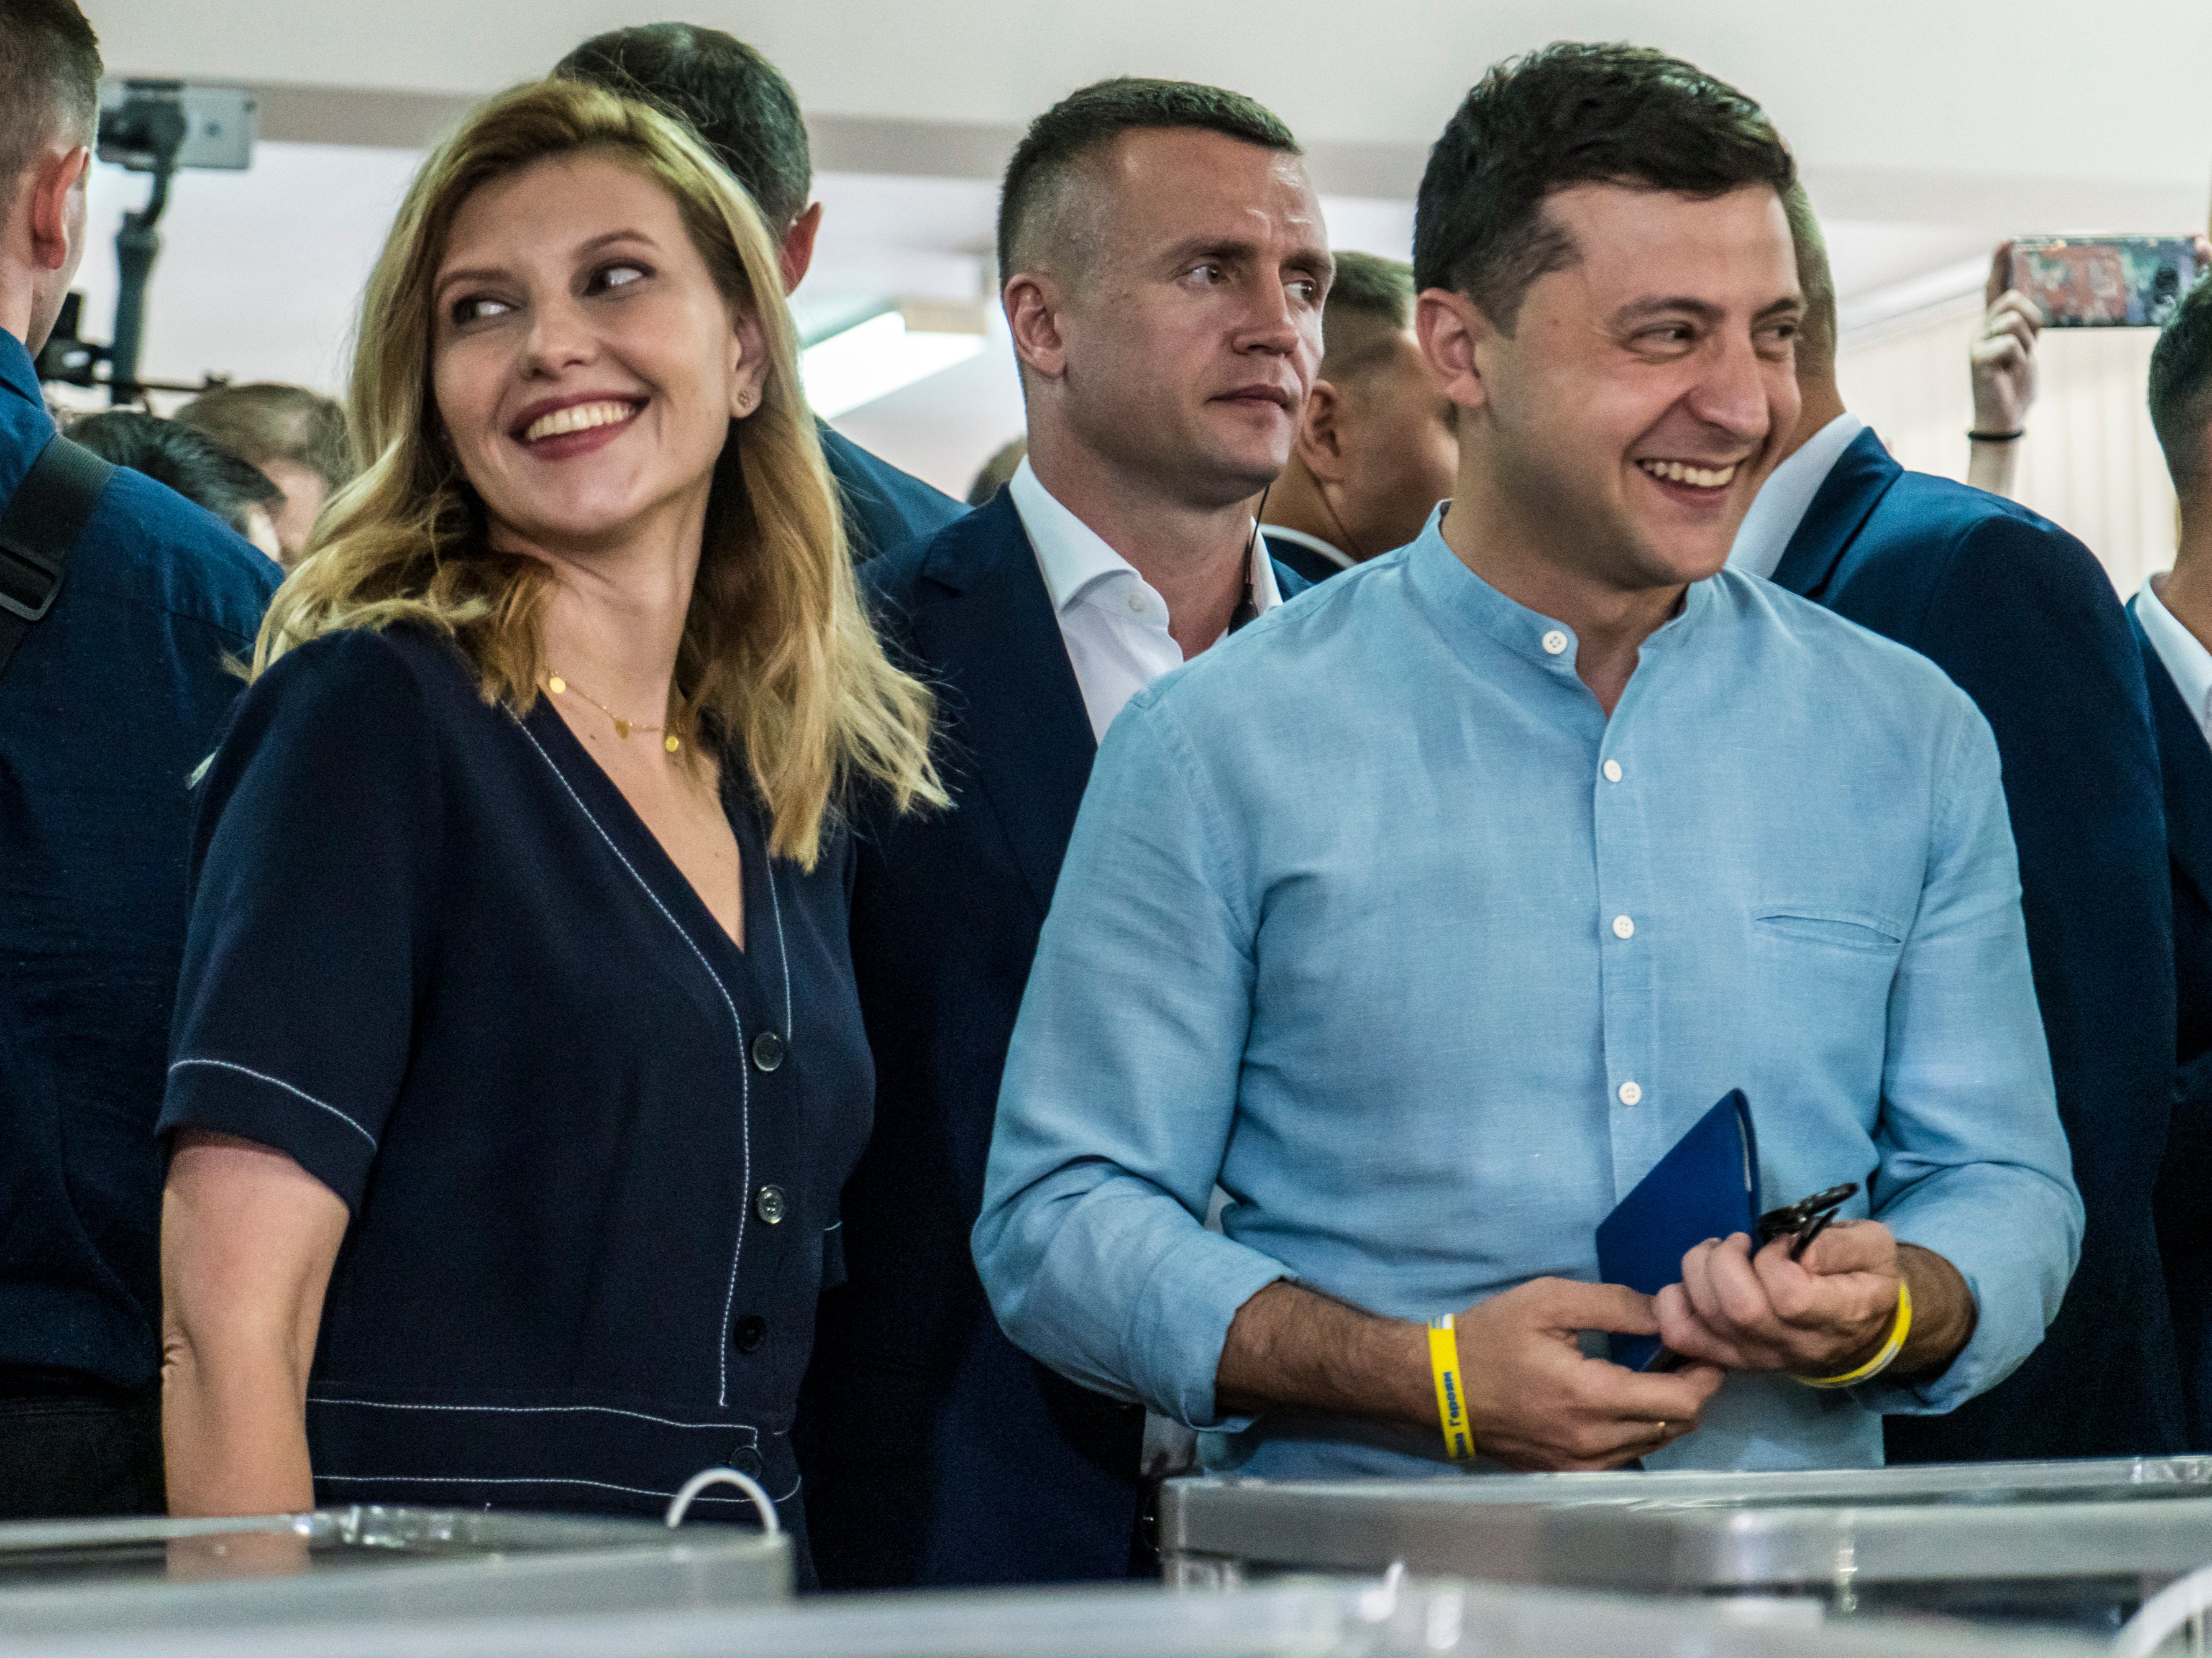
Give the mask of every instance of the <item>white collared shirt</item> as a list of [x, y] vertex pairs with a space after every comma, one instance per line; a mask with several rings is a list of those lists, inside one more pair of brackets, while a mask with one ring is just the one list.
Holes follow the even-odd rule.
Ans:
[[1827, 423], [1776, 468], [1756, 495], [1735, 538], [1728, 562], [1730, 566], [1771, 580], [1814, 498], [1842, 454], [1865, 428], [1859, 418], [1845, 411]]
[[1266, 526], [1266, 534], [1273, 540], [1294, 544], [1309, 549], [1327, 560], [1340, 570], [1349, 570], [1357, 562], [1350, 554], [1315, 535], [1282, 525], [1270, 525]]
[[2136, 598], [2137, 619], [2193, 718], [2212, 743], [2212, 653], [2165, 607], [2152, 581], [2147, 580]]
[[[1166, 602], [1129, 562], [1046, 489], [1024, 459], [1009, 483], [1012, 500], [1035, 551], [1097, 739], [1102, 741], [1109, 725], [1133, 695], [1186, 659], [1171, 635]], [[1281, 602], [1265, 538], [1255, 536], [1251, 591], [1255, 611], [1264, 613]]]

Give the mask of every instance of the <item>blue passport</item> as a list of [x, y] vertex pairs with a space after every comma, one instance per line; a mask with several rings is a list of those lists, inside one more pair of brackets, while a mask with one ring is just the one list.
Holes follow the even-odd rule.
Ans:
[[[1725, 1095], [1659, 1162], [1596, 1228], [1600, 1279], [1651, 1295], [1680, 1280], [1680, 1262], [1686, 1253], [1705, 1241], [1742, 1231], [1756, 1241], [1760, 1206], [1756, 1138], [1746, 1096], [1740, 1089]], [[1659, 1353], [1660, 1338], [1616, 1333], [1608, 1336], [1613, 1361], [1641, 1370]]]

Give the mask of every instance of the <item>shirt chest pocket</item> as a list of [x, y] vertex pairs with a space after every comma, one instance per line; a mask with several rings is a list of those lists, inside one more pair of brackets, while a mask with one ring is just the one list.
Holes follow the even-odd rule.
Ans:
[[1826, 1040], [1851, 1049], [1868, 1045], [1878, 1055], [1884, 1047], [1888, 997], [1902, 952], [1906, 924], [1869, 910], [1827, 903], [1784, 902], [1755, 906], [1751, 920], [1749, 959], [1753, 1002], [1783, 1020], [1783, 1027], [1805, 1034], [1826, 1033]]
[[1785, 903], [1762, 907], [1753, 915], [1754, 938], [1787, 942], [1881, 957], [1893, 965], [1901, 952], [1905, 928], [1902, 923], [1869, 913], [1836, 907]]

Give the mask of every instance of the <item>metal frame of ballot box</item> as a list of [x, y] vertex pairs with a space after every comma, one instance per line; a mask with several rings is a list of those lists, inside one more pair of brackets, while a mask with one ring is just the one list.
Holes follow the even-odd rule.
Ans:
[[787, 1600], [793, 1588], [790, 1539], [739, 1526], [696, 1524], [674, 1531], [658, 1521], [544, 1513], [364, 1506], [250, 1519], [182, 1520], [136, 1519], [0, 1524], [0, 1638], [41, 1649], [55, 1637], [104, 1631], [127, 1646], [158, 1631], [239, 1631], [257, 1626], [349, 1626], [409, 1619], [453, 1619], [728, 1606]]
[[754, 1609], [310, 1625], [19, 1637], [0, 1619], [0, 1658], [2111, 1658], [2108, 1647], [2060, 1637], [1922, 1629], [1870, 1619], [1825, 1624], [1804, 1607], [1747, 1606], [1738, 1603], [1661, 1602], [1397, 1578], [1358, 1586], [1308, 1582], [1223, 1594], [1189, 1594], [1146, 1588], [828, 1596]]
[[1214, 1479], [1170, 1482], [1160, 1506], [1163, 1562], [1169, 1582], [1188, 1587], [1230, 1587], [1286, 1572], [1379, 1574], [1396, 1564], [1417, 1574], [1657, 1595], [1796, 1597], [1842, 1613], [1876, 1610], [2111, 1633], [2161, 1585], [2212, 1561], [2212, 1458], [1942, 1466], [1809, 1473], [1457, 1476], [1404, 1481], [1280, 1482]]

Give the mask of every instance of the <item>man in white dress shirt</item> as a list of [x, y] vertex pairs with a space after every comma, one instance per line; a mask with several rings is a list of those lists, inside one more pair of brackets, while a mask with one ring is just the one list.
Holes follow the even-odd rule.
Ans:
[[1035, 122], [1008, 167], [999, 225], [1004, 302], [1027, 398], [1029, 454], [1007, 488], [963, 520], [867, 565], [862, 575], [888, 645], [939, 688], [948, 811], [866, 826], [851, 906], [853, 958], [878, 1072], [875, 1138], [847, 1189], [841, 1233], [847, 1283], [825, 1297], [800, 1432], [810, 1528], [829, 1588], [1095, 1580], [1127, 1574], [1138, 1523], [1142, 1413], [1058, 1377], [1007, 1343], [988, 1308], [969, 1253], [1006, 1046], [1098, 740], [1134, 693], [1304, 585], [1270, 560], [1252, 505], [1285, 466], [1317, 366], [1331, 263], [1317, 199], [1290, 131], [1249, 98], [1188, 83], [1121, 79], [1077, 92]]
[[1808, 308], [1796, 347], [1802, 415], [1792, 442], [1745, 517], [1729, 561], [1930, 658], [1972, 699], [1992, 727], [2000, 751], [2038, 999], [2087, 1223], [2077, 1272], [2043, 1343], [2009, 1378], [1948, 1416], [1887, 1419], [1891, 1462], [2162, 1455], [2183, 1448], [2181, 1376], [2161, 1276], [2153, 1200], [2171, 1120], [2172, 958], [2164, 808], [2139, 651], [2112, 584], [2088, 549], [2059, 526], [2000, 496], [1901, 467], [1844, 405], [1836, 380], [1836, 297], [1818, 222], [1801, 185], [1785, 201]]
[[2151, 359], [2148, 399], [2152, 418], [2179, 499], [2180, 530], [2172, 570], [2146, 583], [2130, 605], [2143, 659], [2163, 772], [2172, 900], [2177, 1009], [2174, 1121], [2159, 1199], [2160, 1234], [2180, 1357], [2191, 1451], [2212, 1449], [2212, 1207], [2206, 1196], [2212, 1173], [2212, 282], [2199, 282], [2161, 336]]

